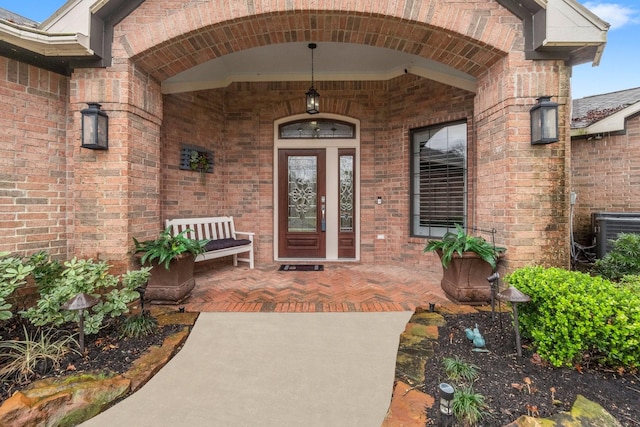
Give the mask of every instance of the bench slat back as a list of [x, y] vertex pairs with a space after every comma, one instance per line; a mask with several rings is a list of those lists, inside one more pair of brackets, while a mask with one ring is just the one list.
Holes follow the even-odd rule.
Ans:
[[234, 223], [230, 215], [225, 217], [188, 218], [169, 220], [166, 221], [166, 227], [171, 226], [173, 234], [177, 234], [185, 230], [191, 230], [185, 234], [188, 238], [201, 240], [205, 239], [214, 240], [230, 238], [236, 238]]

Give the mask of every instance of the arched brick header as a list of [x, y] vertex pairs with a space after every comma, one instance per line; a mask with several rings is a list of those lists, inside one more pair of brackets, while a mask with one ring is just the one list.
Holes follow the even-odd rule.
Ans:
[[[328, 10], [334, 2], [318, 5], [318, 10], [298, 9], [276, 10], [258, 5], [251, 9], [247, 4], [230, 10], [227, 2], [198, 3], [182, 9], [158, 10], [154, 2], [146, 2], [115, 28], [114, 58], [131, 58], [160, 82], [204, 62], [238, 51], [272, 44], [303, 41], [355, 43], [394, 49], [436, 61], [477, 77], [484, 72], [501, 57], [523, 44], [520, 21], [496, 3], [483, 0], [460, 3], [451, 1], [427, 2], [415, 1], [412, 7], [404, 5], [402, 10], [386, 10], [387, 2], [371, 5], [372, 11]], [[166, 14], [158, 19], [158, 13]]]

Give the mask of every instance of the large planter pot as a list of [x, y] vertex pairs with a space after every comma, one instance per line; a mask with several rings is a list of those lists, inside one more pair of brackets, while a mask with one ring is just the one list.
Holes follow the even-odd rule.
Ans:
[[474, 305], [485, 304], [491, 300], [491, 286], [487, 279], [493, 272], [491, 265], [478, 256], [475, 252], [464, 252], [461, 257], [455, 253], [447, 268], [443, 268], [443, 277], [441, 282], [441, 286], [448, 298], [457, 303]]
[[159, 265], [154, 263], [145, 293], [145, 300], [157, 304], [178, 304], [188, 297], [195, 286], [195, 281], [193, 275], [195, 260], [195, 256], [190, 253], [183, 253], [178, 258], [171, 260], [168, 271], [163, 264]]

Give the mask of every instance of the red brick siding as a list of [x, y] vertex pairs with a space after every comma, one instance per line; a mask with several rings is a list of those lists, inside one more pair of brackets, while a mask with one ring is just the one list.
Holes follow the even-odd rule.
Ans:
[[[16, 205], [12, 197], [2, 198], [9, 213], [7, 228], [20, 228], [18, 213], [44, 214], [64, 226], [52, 240], [68, 246], [70, 254], [107, 259], [123, 265], [128, 262], [132, 237], [151, 238], [162, 226], [163, 218], [192, 214], [234, 214], [239, 228], [259, 232], [258, 262], [270, 262], [273, 252], [273, 120], [302, 112], [305, 83], [236, 83], [224, 89], [161, 97], [159, 81], [220, 55], [269, 44], [295, 41], [348, 42], [394, 49], [432, 59], [473, 75], [479, 80], [476, 95], [408, 75], [384, 82], [319, 82], [323, 111], [361, 119], [361, 260], [435, 265], [431, 256], [421, 254], [423, 241], [408, 237], [408, 142], [410, 128], [467, 117], [470, 125], [470, 209], [472, 223], [482, 228], [496, 227], [499, 241], [508, 247], [511, 267], [533, 263], [564, 265], [567, 259], [568, 172], [570, 148], [566, 131], [558, 144], [533, 148], [529, 142], [529, 110], [539, 95], [550, 95], [560, 104], [561, 130], [568, 124], [568, 68], [558, 61], [532, 62], [524, 59], [521, 22], [492, 0], [389, 3], [357, 3], [349, 10], [334, 11], [335, 2], [322, 0], [310, 10], [306, 2], [278, 3], [260, 0], [256, 2], [147, 1], [115, 27], [113, 66], [107, 69], [78, 69], [70, 79], [68, 106], [64, 78], [29, 67], [5, 68], [4, 95], [41, 109], [9, 117], [7, 125], [19, 127], [21, 136], [3, 135], [10, 157], [20, 161], [36, 152], [61, 163], [45, 170], [57, 170], [62, 200], [45, 206]], [[80, 110], [93, 101], [102, 103], [110, 118], [110, 149], [106, 153], [79, 149]], [[211, 148], [215, 155], [214, 174], [206, 174], [204, 185], [195, 173], [177, 170], [179, 143], [187, 142]], [[53, 227], [38, 230], [34, 223], [22, 236], [12, 234], [2, 243], [12, 248], [29, 244], [36, 234], [51, 237]], [[26, 140], [34, 136], [19, 123], [42, 112], [28, 126], [50, 119], [51, 125], [34, 132], [48, 142], [47, 149]], [[37, 192], [32, 188], [18, 188], [25, 179], [15, 165], [3, 184], [10, 190]], [[50, 196], [57, 187], [49, 182], [44, 190]], [[382, 207], [373, 203], [378, 194], [386, 199]], [[376, 234], [385, 234], [386, 240], [375, 240]], [[39, 240], [34, 246], [50, 245]]]
[[[224, 132], [225, 122], [223, 107], [224, 95], [223, 89], [215, 91], [202, 91], [164, 97], [164, 116], [161, 145], [162, 165], [161, 179], [162, 216], [163, 220], [177, 218], [230, 215], [234, 213], [228, 210], [227, 195], [233, 185], [228, 182], [227, 175], [226, 151], [229, 144]], [[180, 149], [183, 144], [201, 147], [214, 153], [213, 173], [202, 174], [195, 171], [179, 169], [180, 159]]]
[[593, 231], [591, 227], [591, 214], [599, 212], [640, 212], [640, 150], [640, 113], [627, 119], [625, 126], [627, 133], [619, 135], [605, 135], [600, 139], [591, 139], [581, 138], [572, 140], [572, 189], [577, 195], [574, 218], [574, 229], [576, 241], [587, 244], [591, 242]]
[[69, 234], [67, 228], [67, 200], [68, 170], [65, 155], [66, 148], [65, 133], [69, 84], [66, 77], [39, 69], [14, 60], [0, 58], [0, 150], [0, 251], [9, 251], [23, 257], [43, 249], [58, 258], [66, 258]]
[[[515, 53], [492, 67], [491, 72], [481, 78], [475, 103], [477, 164], [477, 183], [474, 204], [476, 208], [474, 223], [482, 229], [497, 228], [497, 242], [508, 247], [508, 268], [537, 264], [545, 265], [568, 266], [569, 257], [568, 202], [568, 184], [570, 180], [569, 161], [570, 150], [568, 128], [569, 105], [568, 74], [570, 70], [560, 61], [541, 61], [532, 63], [523, 59], [521, 54]], [[542, 94], [550, 95], [559, 105], [560, 142], [535, 147], [530, 144], [530, 109]]]

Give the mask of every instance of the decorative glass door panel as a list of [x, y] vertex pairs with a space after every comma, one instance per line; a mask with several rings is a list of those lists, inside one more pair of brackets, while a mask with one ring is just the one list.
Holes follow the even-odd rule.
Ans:
[[286, 258], [324, 258], [326, 245], [325, 240], [326, 223], [325, 168], [325, 150], [302, 150], [293, 149], [279, 151], [279, 190], [279, 256]]
[[354, 183], [355, 171], [355, 150], [351, 149], [341, 149], [339, 152], [339, 220], [338, 243], [338, 254], [339, 258], [355, 258], [355, 187]]
[[317, 214], [319, 206], [317, 188], [317, 156], [289, 156], [288, 159], [288, 231], [291, 232], [313, 232], [317, 231]]

